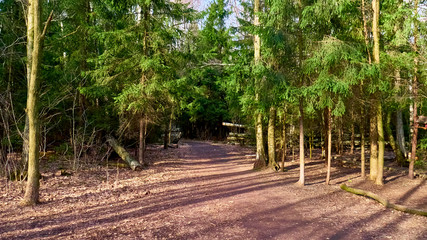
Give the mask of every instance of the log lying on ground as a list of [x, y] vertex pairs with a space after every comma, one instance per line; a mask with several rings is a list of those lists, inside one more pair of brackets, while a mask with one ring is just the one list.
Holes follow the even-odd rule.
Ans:
[[113, 137], [109, 137], [108, 136], [107, 141], [112, 147], [115, 151], [120, 157], [123, 160], [127, 163], [132, 170], [141, 170], [142, 168], [141, 164], [130, 156], [130, 154], [121, 146], [118, 143]]
[[383, 198], [376, 194], [371, 192], [349, 187], [344, 184], [343, 183], [340, 187], [344, 190], [351, 193], [358, 195], [362, 195], [363, 196], [368, 197], [377, 201], [386, 207], [389, 208], [395, 209], [395, 210], [404, 212], [408, 213], [427, 217], [427, 211], [422, 210], [418, 209], [414, 209], [401, 205], [390, 203], [387, 199]]

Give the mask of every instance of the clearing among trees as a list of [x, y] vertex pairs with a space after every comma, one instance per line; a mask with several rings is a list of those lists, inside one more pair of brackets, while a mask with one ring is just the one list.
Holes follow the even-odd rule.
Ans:
[[[427, 210], [427, 185], [424, 179], [408, 180], [401, 171], [394, 170], [386, 171], [384, 185], [379, 187], [368, 181], [361, 181], [358, 169], [332, 165], [330, 186], [324, 184], [326, 169], [319, 153], [315, 152], [313, 158], [306, 163], [306, 187], [301, 187], [297, 183], [299, 176], [298, 162], [285, 162], [286, 172], [275, 172], [271, 170], [253, 171], [254, 151], [249, 148], [210, 142], [184, 141], [179, 148], [164, 150], [158, 145], [150, 145], [147, 150], [148, 158], [152, 159], [149, 170], [135, 171], [117, 166], [99, 166], [72, 172], [68, 175], [56, 173], [56, 169], [47, 169], [42, 167], [41, 204], [30, 208], [22, 208], [17, 205], [23, 194], [18, 190], [19, 182], [2, 182], [0, 205], [0, 238], [5, 239], [197, 239], [427, 239], [427, 218], [387, 209], [373, 200], [347, 193], [339, 188], [342, 183], [374, 192], [396, 203]], [[42, 166], [47, 166], [46, 162], [42, 162]]]

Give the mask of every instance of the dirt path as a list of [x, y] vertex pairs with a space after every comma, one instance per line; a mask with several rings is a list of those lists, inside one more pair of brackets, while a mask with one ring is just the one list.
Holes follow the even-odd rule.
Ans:
[[[41, 200], [45, 203], [32, 208], [21, 209], [17, 205], [21, 193], [2, 182], [0, 205], [0, 239], [211, 239], [427, 239], [427, 218], [407, 214], [386, 209], [374, 201], [347, 193], [339, 189], [339, 184], [343, 182], [375, 191], [388, 197], [395, 202], [414, 205], [421, 208], [427, 208], [427, 186], [422, 180], [407, 181], [398, 176], [389, 176], [384, 187], [374, 187], [357, 179], [357, 173], [353, 170], [334, 169], [332, 186], [324, 186], [324, 165], [319, 161], [307, 161], [307, 187], [296, 186], [298, 170], [297, 163], [287, 163], [287, 172], [279, 173], [268, 170], [257, 172], [251, 170], [254, 157], [253, 152], [246, 148], [221, 144], [187, 141], [179, 148], [160, 152], [150, 169], [140, 172], [118, 169], [109, 169], [107, 179], [107, 170], [103, 169], [79, 172], [71, 176], [51, 176], [42, 181]], [[156, 154], [160, 151], [151, 149], [151, 154]]]

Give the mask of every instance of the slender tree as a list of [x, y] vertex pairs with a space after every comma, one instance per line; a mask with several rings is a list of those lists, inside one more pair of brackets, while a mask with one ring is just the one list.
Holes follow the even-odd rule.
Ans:
[[29, 14], [28, 19], [32, 18], [33, 37], [32, 41], [33, 45], [31, 63], [31, 73], [30, 78], [28, 81], [28, 88], [27, 105], [26, 109], [28, 117], [29, 126], [28, 145], [28, 179], [25, 194], [21, 205], [33, 205], [39, 202], [39, 189], [40, 185], [39, 180], [40, 176], [39, 169], [39, 143], [40, 139], [39, 124], [39, 113], [38, 108], [39, 100], [40, 72], [41, 58], [43, 51], [43, 42], [46, 34], [47, 28], [52, 18], [52, 12], [51, 14], [43, 30], [42, 31], [41, 18], [42, 8], [39, 0], [29, 1], [28, 7], [32, 9], [27, 13]]
[[[255, 115], [256, 142], [256, 159], [254, 165], [254, 169], [259, 169], [265, 167], [266, 163], [266, 156], [265, 152], [263, 134], [262, 114], [259, 110]], [[253, 41], [254, 47], [254, 61], [255, 67], [261, 64], [261, 40], [259, 34], [255, 32]], [[259, 19], [260, 12], [260, 0], [254, 0], [254, 21], [253, 23], [256, 28], [260, 26], [260, 17]], [[262, 84], [263, 78], [257, 77], [255, 83], [255, 89], [259, 88]], [[260, 100], [260, 94], [256, 89], [255, 97], [255, 101], [259, 104]]]
[[[382, 104], [381, 99], [379, 96], [374, 102], [376, 110], [376, 126], [371, 127], [376, 129], [378, 136], [378, 153], [376, 166], [373, 164], [369, 166], [372, 168], [376, 168], [376, 175], [371, 177], [377, 185], [382, 185], [383, 183], [384, 154], [385, 148], [382, 114]], [[379, 27], [380, 7], [379, 0], [373, 0], [372, 4], [373, 14], [372, 30], [373, 34], [373, 40], [374, 44], [373, 49], [373, 62], [379, 66], [380, 62], [380, 32]], [[370, 123], [375, 125], [375, 120]]]
[[276, 145], [275, 130], [276, 118], [277, 112], [275, 107], [271, 107], [270, 110], [268, 128], [268, 157], [269, 167], [274, 168], [277, 166], [276, 159]]
[[[414, 57], [414, 71], [412, 83], [412, 98], [413, 102], [412, 104], [413, 108], [412, 113], [412, 128], [411, 151], [411, 155], [410, 159], [408, 177], [413, 180], [414, 176], [414, 168], [416, 157], [417, 141], [419, 124], [418, 121], [418, 74], [419, 76], [418, 69], [418, 57]], [[418, 26], [419, 28], [418, 19], [418, 6], [419, 2], [418, 0], [414, 0], [414, 15], [415, 21], [414, 19], [413, 44], [413, 51], [418, 55], [418, 43], [419, 35]]]

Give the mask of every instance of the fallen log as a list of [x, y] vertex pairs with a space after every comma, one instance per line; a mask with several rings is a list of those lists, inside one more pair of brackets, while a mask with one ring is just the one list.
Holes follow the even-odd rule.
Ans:
[[109, 137], [108, 136], [107, 141], [118, 155], [120, 156], [120, 158], [126, 162], [132, 170], [141, 170], [142, 168], [141, 164], [130, 156], [130, 154], [121, 146], [118, 143], [113, 137]]
[[368, 197], [375, 200], [385, 206], [385, 207], [394, 209], [398, 211], [402, 211], [403, 212], [427, 217], [427, 211], [423, 210], [410, 208], [402, 205], [390, 203], [387, 199], [383, 198], [376, 194], [371, 192], [359, 189], [349, 187], [344, 184], [343, 183], [340, 187], [340, 188], [346, 191], [354, 194], [363, 196]]

